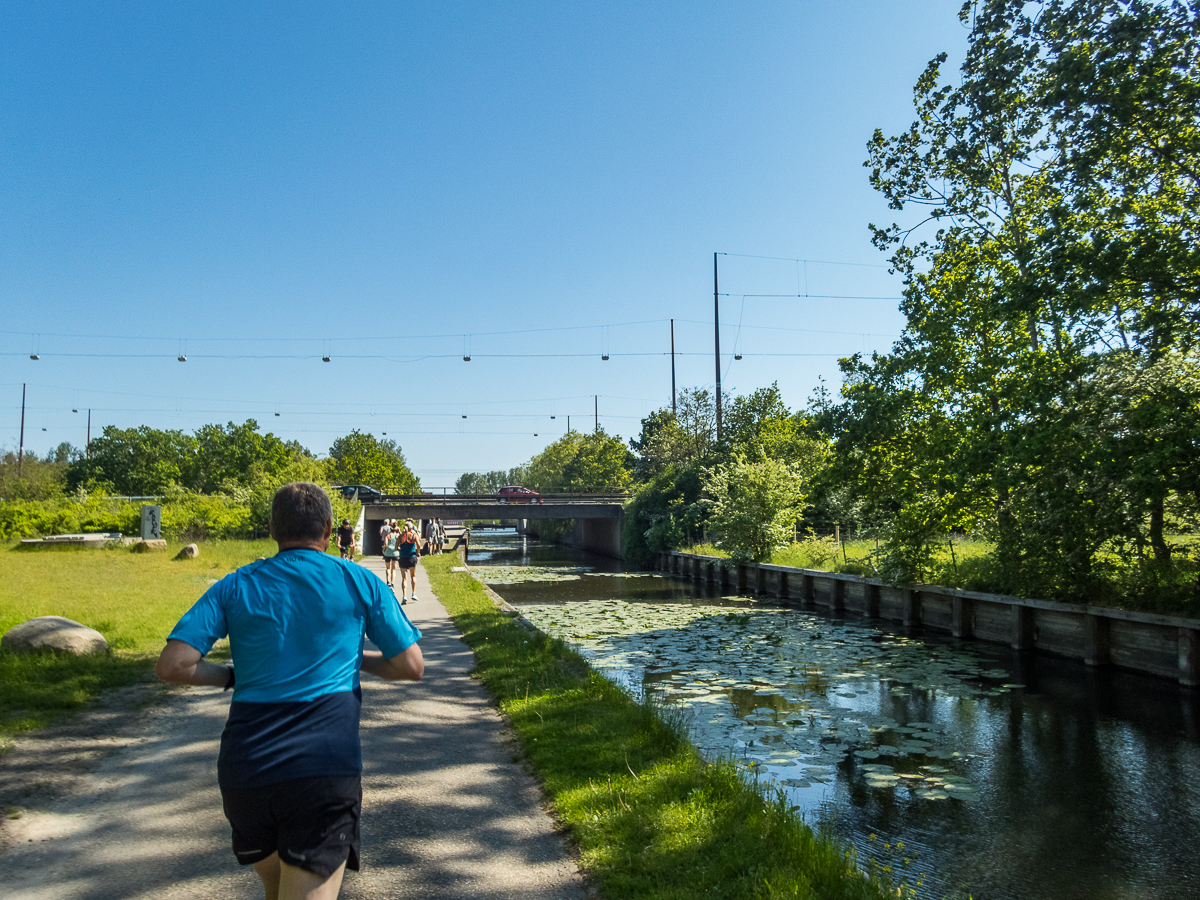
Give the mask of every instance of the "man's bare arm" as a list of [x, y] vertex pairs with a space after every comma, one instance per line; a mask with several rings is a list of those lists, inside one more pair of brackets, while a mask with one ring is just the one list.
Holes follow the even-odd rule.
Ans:
[[417, 681], [421, 679], [424, 669], [423, 653], [415, 642], [399, 654], [390, 658], [384, 658], [380, 651], [364, 650], [360, 670], [387, 680], [404, 680]]
[[178, 640], [169, 640], [161, 654], [156, 666], [156, 675], [160, 680], [171, 683], [203, 686], [226, 687], [230, 674], [230, 667], [211, 663], [204, 660], [198, 650], [185, 642]]

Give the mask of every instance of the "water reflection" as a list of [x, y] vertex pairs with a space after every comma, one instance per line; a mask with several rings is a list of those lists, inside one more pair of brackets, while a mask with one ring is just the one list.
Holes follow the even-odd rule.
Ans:
[[1200, 863], [1190, 848], [1200, 836], [1200, 749], [1194, 693], [1146, 676], [1092, 671], [1069, 661], [1014, 653], [989, 645], [911, 634], [904, 630], [712, 595], [698, 597], [689, 583], [657, 577], [621, 578], [614, 563], [581, 553], [498, 536], [486, 541], [486, 561], [472, 549], [472, 564], [591, 567], [593, 571], [575, 581], [504, 584], [496, 588], [542, 627], [572, 642], [599, 667], [628, 686], [689, 710], [696, 743], [709, 755], [732, 755], [761, 780], [776, 783], [811, 820], [826, 820], [861, 853], [903, 870], [921, 897], [1030, 898], [1191, 898], [1200, 896]]

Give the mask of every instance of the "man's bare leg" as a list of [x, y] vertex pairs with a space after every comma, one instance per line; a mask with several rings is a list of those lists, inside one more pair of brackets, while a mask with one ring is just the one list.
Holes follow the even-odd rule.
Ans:
[[254, 869], [264, 884], [266, 900], [277, 900], [279, 895], [280, 879], [281, 874], [280, 869], [281, 865], [277, 851], [265, 859], [253, 864]]
[[337, 900], [345, 869], [345, 863], [326, 878], [280, 861], [277, 852], [253, 866], [263, 882], [267, 900]]

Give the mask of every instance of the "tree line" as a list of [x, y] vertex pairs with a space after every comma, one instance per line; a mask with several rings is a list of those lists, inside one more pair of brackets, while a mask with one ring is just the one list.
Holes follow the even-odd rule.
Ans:
[[[397, 443], [355, 430], [334, 440], [326, 458], [319, 458], [296, 442], [262, 431], [253, 418], [242, 423], [210, 424], [191, 432], [140, 427], [123, 429], [108, 425], [84, 452], [65, 443], [41, 458], [31, 453], [19, 461], [15, 453], [0, 456], [0, 538], [60, 532], [137, 530], [130, 506], [105, 502], [110, 497], [155, 496], [164, 499], [163, 521], [171, 533], [199, 537], [265, 536], [273, 492], [286, 481], [305, 480], [328, 486], [362, 484], [390, 492], [415, 493], [421, 488]], [[335, 494], [332, 498], [340, 514], [357, 518], [357, 511]]]

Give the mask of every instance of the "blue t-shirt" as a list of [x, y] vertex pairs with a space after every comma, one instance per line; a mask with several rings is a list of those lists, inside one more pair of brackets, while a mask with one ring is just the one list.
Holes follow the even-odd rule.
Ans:
[[218, 766], [221, 786], [254, 787], [302, 777], [360, 774], [361, 758], [358, 729], [360, 706], [359, 670], [365, 633], [387, 658], [397, 655], [421, 637], [381, 580], [365, 568], [312, 549], [296, 548], [243, 567], [212, 586], [178, 623], [168, 638], [182, 640], [206, 655], [216, 641], [228, 634], [237, 677]]

